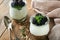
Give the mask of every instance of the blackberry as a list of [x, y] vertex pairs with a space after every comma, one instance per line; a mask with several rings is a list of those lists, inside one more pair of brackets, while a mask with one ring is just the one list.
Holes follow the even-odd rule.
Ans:
[[44, 22], [47, 22], [48, 18], [47, 20], [47, 17], [45, 17], [43, 18]]
[[25, 2], [21, 1], [19, 3], [20, 6], [24, 6], [25, 4]]
[[42, 18], [41, 23], [43, 26], [47, 21], [48, 20], [47, 17], [43, 17], [45, 18]]
[[40, 23], [42, 25], [46, 24], [45, 23], [44, 19], [42, 19]]
[[37, 22], [35, 18], [33, 18], [32, 23], [35, 24], [37, 23], [35, 22]]
[[18, 2], [12, 2], [11, 5], [13, 7], [18, 6]]

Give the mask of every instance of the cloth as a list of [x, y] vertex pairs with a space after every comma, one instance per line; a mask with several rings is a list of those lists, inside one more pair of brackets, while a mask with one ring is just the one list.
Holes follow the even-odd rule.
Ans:
[[54, 18], [55, 25], [54, 26], [51, 30], [50, 34], [48, 36], [49, 40], [60, 40], [60, 0], [32, 0], [32, 7], [36, 9], [41, 12], [43, 12], [48, 16]]

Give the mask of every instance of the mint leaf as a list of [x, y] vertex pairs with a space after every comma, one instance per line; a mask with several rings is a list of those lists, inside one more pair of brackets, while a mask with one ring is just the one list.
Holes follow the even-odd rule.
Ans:
[[37, 15], [39, 16], [35, 16], [35, 18], [37, 21], [37, 23], [40, 23], [42, 19], [43, 18], [45, 18], [41, 15]]
[[13, 7], [19, 10], [23, 9], [22, 8], [21, 6], [15, 6]]

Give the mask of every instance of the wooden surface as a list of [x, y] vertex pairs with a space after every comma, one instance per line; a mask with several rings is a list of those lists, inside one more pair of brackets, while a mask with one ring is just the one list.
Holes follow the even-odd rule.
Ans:
[[0, 40], [9, 40], [9, 30], [6, 30], [2, 36], [1, 38], [1, 35], [5, 29], [5, 24], [4, 26], [3, 18], [8, 12], [8, 2], [10, 1], [6, 0], [0, 0]]
[[[5, 28], [4, 22], [4, 18], [2, 18], [6, 15], [8, 15], [9, 11], [9, 1], [11, 0], [0, 0], [0, 34], [1, 38], [0, 36], [0, 40], [9, 40], [10, 38], [10, 30], [7, 30], [4, 32]], [[27, 0], [29, 4], [28, 5], [27, 3], [28, 7], [30, 7], [30, 0]], [[3, 32], [5, 33], [2, 35], [1, 37], [1, 35]], [[29, 9], [30, 8], [28, 8], [28, 9]], [[31, 11], [30, 10], [30, 12], [31, 12]]]
[[[4, 0], [2, 4], [0, 4], [0, 36], [1, 36], [2, 33], [5, 30], [5, 26], [3, 21], [5, 20], [3, 18], [4, 16], [9, 14], [9, 7], [8, 4], [9, 4], [9, 0]], [[10, 39], [10, 30], [6, 30], [2, 36], [2, 37], [0, 37], [0, 40], [9, 40]], [[28, 15], [29, 17], [34, 14], [34, 11], [32, 10], [30, 5], [31, 5], [30, 3], [31, 3], [31, 0], [27, 0], [27, 3], [29, 3], [27, 4], [28, 6], [27, 7], [28, 7]], [[0, 3], [2, 2], [2, 0], [0, 0]], [[52, 26], [52, 25], [51, 26]], [[37, 37], [36, 37], [37, 38]], [[34, 40], [34, 39], [33, 40]], [[38, 40], [38, 39], [37, 40]]]

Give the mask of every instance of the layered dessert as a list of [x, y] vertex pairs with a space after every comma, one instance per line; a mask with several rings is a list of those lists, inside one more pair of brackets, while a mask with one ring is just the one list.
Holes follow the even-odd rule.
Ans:
[[13, 19], [19, 20], [25, 18], [27, 15], [27, 9], [26, 4], [24, 0], [11, 0], [9, 4], [10, 10], [10, 17]]
[[36, 36], [40, 36], [47, 35], [49, 32], [49, 19], [46, 15], [42, 15], [42, 12], [41, 14], [39, 13], [38, 13], [36, 14], [30, 18], [30, 33]]

